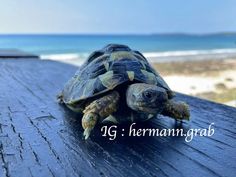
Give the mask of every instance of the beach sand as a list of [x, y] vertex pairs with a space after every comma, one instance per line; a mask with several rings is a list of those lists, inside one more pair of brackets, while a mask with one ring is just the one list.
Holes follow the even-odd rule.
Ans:
[[229, 59], [218, 60], [192, 61], [169, 62], [161, 63], [152, 63], [155, 69], [159, 71], [159, 72], [164, 78], [172, 90], [194, 96], [225, 104], [236, 107], [236, 59], [229, 58]]

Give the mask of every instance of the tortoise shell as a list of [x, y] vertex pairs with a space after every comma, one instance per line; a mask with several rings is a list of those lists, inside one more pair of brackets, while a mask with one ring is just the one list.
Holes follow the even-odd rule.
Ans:
[[76, 73], [73, 78], [67, 82], [62, 92], [63, 100], [67, 105], [71, 107], [75, 107], [79, 108], [86, 100], [94, 97], [114, 89], [121, 84], [126, 83], [138, 82], [156, 85], [166, 89], [169, 96], [172, 97], [172, 93], [170, 89], [163, 79], [150, 65], [147, 60], [139, 51], [131, 50], [128, 46], [115, 44], [110, 44], [102, 49], [94, 52], [89, 56], [87, 60], [80, 68]]

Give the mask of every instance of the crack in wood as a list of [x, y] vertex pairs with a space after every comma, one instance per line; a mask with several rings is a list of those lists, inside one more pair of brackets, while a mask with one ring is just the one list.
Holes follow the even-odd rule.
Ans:
[[34, 156], [36, 161], [39, 165], [41, 165], [37, 154], [36, 152], [32, 150]]
[[2, 160], [2, 164], [3, 162], [2, 166], [5, 171], [5, 173], [6, 177], [10, 177], [8, 164], [5, 159], [4, 154], [3, 145], [0, 141], [0, 156]]
[[36, 119], [39, 120], [42, 119], [47, 119], [51, 120], [52, 119], [57, 119], [55, 117], [50, 114], [49, 115], [41, 116], [39, 116], [32, 119]]
[[37, 164], [41, 166], [41, 165], [38, 155], [33, 149], [30, 143], [28, 143], [29, 146], [33, 154], [35, 160]]
[[49, 171], [52, 176], [52, 177], [56, 177], [56, 176], [53, 172], [49, 166], [47, 166]]
[[28, 118], [30, 122], [37, 131], [39, 134], [44, 140], [48, 145], [49, 148], [52, 153], [59, 162], [62, 163], [59, 156], [57, 154], [53, 148], [52, 149], [51, 143], [47, 138], [47, 137], [43, 135], [43, 134], [40, 130], [29, 117]]

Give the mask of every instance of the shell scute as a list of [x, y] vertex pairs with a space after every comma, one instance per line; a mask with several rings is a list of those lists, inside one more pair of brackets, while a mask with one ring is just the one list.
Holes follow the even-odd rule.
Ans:
[[162, 87], [171, 92], [168, 86], [162, 78], [151, 66], [146, 59], [140, 52], [131, 50], [130, 48], [124, 45], [116, 45], [112, 44], [114, 45], [109, 45], [99, 51], [96, 51], [89, 56], [87, 60], [80, 68], [72, 78], [67, 83], [64, 88], [62, 92], [64, 102], [71, 107], [76, 107], [80, 108], [84, 105], [82, 103], [89, 99], [104, 93], [115, 88], [120, 85], [131, 81], [134, 82], [140, 82], [157, 85]]

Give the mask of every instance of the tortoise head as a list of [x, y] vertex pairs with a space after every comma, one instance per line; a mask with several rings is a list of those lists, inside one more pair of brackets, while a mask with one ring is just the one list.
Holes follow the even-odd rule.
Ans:
[[136, 83], [129, 86], [126, 92], [126, 98], [127, 104], [131, 109], [135, 111], [149, 113], [153, 114], [160, 113], [163, 109], [168, 100], [168, 96], [165, 89], [157, 86], [143, 83]]

